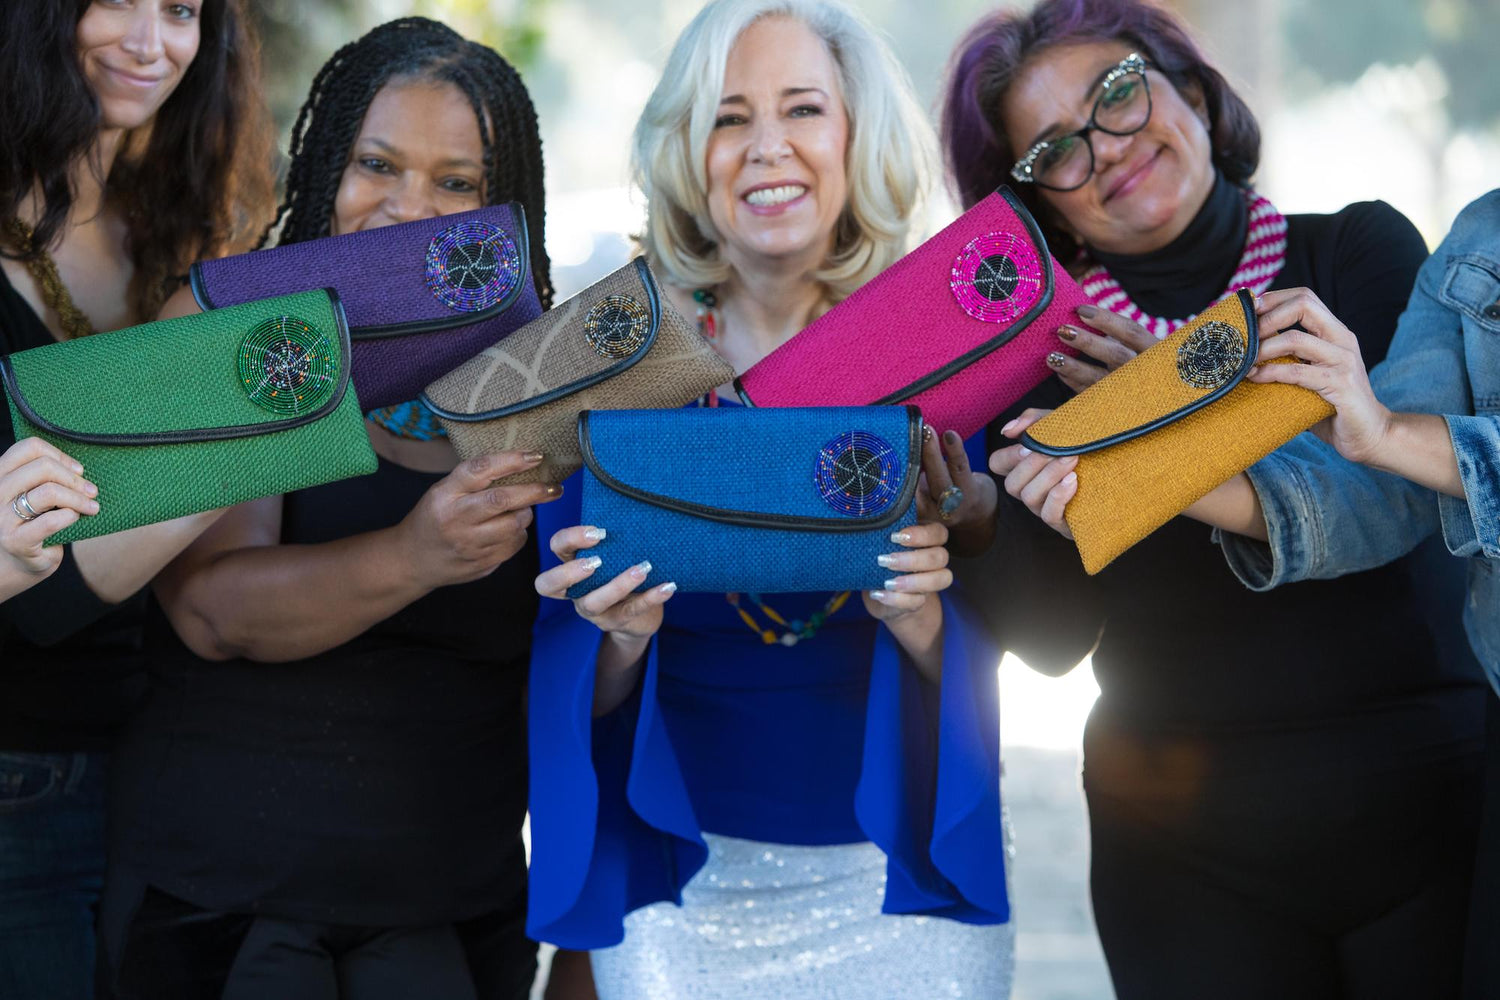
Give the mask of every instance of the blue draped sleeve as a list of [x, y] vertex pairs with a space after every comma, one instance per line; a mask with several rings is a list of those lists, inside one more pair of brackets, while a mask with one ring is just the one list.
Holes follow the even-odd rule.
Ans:
[[[603, 718], [592, 718], [594, 670], [602, 634], [564, 602], [544, 600], [533, 637], [530, 696], [531, 814], [532, 847], [528, 932], [531, 938], [574, 949], [606, 947], [623, 940], [625, 914], [658, 901], [681, 902], [681, 890], [708, 857], [679, 755], [698, 755], [698, 748], [674, 746], [657, 692], [664, 680], [658, 639], [651, 642], [638, 688], [627, 701]], [[999, 655], [958, 598], [944, 594], [943, 684], [935, 687], [922, 679], [887, 629], [868, 619], [875, 638], [868, 668], [868, 691], [862, 726], [855, 712], [848, 738], [863, 741], [858, 785], [828, 792], [850, 796], [857, 825], [849, 839], [869, 838], [889, 856], [885, 912], [935, 915], [977, 924], [1009, 920], [999, 786], [998, 694], [996, 676]], [[544, 568], [557, 564], [546, 543], [554, 530], [578, 523], [577, 483], [570, 483], [561, 500], [537, 508]], [[746, 629], [743, 648], [728, 649], [742, 665], [787, 652], [780, 647], [766, 648]], [[767, 793], [774, 796], [776, 783], [799, 780], [796, 773], [766, 773]], [[775, 841], [810, 843], [804, 832], [791, 826]]]

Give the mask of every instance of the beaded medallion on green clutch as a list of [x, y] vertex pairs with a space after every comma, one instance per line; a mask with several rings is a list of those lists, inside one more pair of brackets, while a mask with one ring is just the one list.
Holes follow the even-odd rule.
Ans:
[[71, 542], [374, 472], [377, 464], [349, 375], [349, 332], [342, 308], [331, 291], [318, 289], [39, 347], [0, 359], [0, 370], [17, 439], [39, 435], [83, 464], [86, 477], [98, 486], [100, 510], [49, 538], [51, 544]]

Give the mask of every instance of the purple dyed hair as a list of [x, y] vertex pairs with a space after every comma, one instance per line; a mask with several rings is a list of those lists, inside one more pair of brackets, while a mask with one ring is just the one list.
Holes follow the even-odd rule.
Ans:
[[[1092, 41], [1121, 40], [1143, 55], [1180, 90], [1197, 87], [1207, 106], [1213, 163], [1232, 184], [1247, 185], [1259, 162], [1260, 132], [1255, 117], [1222, 75], [1208, 63], [1182, 23], [1172, 14], [1143, 0], [1041, 0], [1030, 12], [1000, 11], [979, 20], [957, 47], [950, 64], [941, 121], [942, 145], [950, 176], [963, 207], [968, 208], [1010, 180], [1009, 172], [1015, 161], [998, 112], [1005, 92], [1027, 59], [1052, 46]], [[1077, 254], [1077, 244], [1048, 220], [1052, 214], [1041, 206], [1036, 185], [1013, 185], [1018, 194], [1035, 215], [1054, 253], [1065, 262]]]

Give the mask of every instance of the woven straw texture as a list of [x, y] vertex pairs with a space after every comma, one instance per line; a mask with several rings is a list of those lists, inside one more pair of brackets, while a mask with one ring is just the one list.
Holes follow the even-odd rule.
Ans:
[[[842, 517], [818, 492], [816, 470], [821, 449], [841, 434], [860, 430], [874, 434], [892, 447], [898, 485], [910, 469], [908, 413], [904, 407], [852, 408], [688, 408], [673, 410], [592, 412], [588, 429], [596, 461], [610, 476], [637, 489], [711, 507], [821, 519]], [[731, 525], [667, 509], [617, 493], [585, 468], [582, 498], [582, 523], [605, 526], [608, 536], [588, 552], [603, 559], [602, 565], [569, 595], [577, 598], [608, 582], [631, 565], [650, 559], [654, 567], [642, 589], [673, 580], [683, 592], [741, 592], [764, 593], [879, 589], [892, 574], [875, 561], [880, 554], [900, 550], [888, 536], [915, 522], [915, 505], [910, 503], [892, 525], [854, 532], [809, 531]]]
[[[362, 404], [371, 409], [414, 399], [426, 384], [541, 315], [527, 256], [524, 213], [515, 203], [261, 250], [197, 264], [202, 289], [216, 308], [306, 290], [329, 287], [337, 291], [354, 335], [354, 378]], [[510, 306], [495, 317], [440, 330], [361, 340], [360, 329], [400, 323], [450, 321], [465, 314], [443, 303], [427, 286], [426, 264], [429, 246], [439, 233], [468, 221], [501, 228], [519, 249], [521, 291]]]
[[[618, 374], [543, 404], [488, 421], [472, 423], [439, 418], [456, 450], [464, 458], [506, 450], [536, 450], [546, 457], [537, 468], [504, 479], [500, 483], [561, 482], [581, 467], [576, 435], [576, 417], [584, 409], [677, 408], [733, 379], [735, 373], [665, 300], [661, 298], [658, 337], [640, 361]], [[585, 334], [585, 320], [591, 308], [607, 296], [627, 296], [646, 306], [652, 299], [636, 265], [631, 262], [427, 387], [426, 396], [440, 408], [459, 413], [480, 413], [514, 405], [595, 376], [620, 362], [594, 351]]]
[[[1037, 256], [1046, 257], [1047, 249], [1034, 243], [1028, 227], [999, 191], [988, 197], [759, 362], [740, 378], [747, 395], [759, 406], [866, 405], [886, 397], [1002, 334], [1011, 324], [976, 319], [960, 303], [953, 288], [955, 264], [974, 240], [996, 233], [1009, 233], [1033, 247]], [[1088, 302], [1078, 286], [1054, 260], [1052, 303], [1013, 339], [905, 402], [920, 406], [928, 423], [940, 432], [952, 429], [967, 438], [1053, 373], [1044, 362], [1048, 352], [1076, 353], [1054, 335], [1063, 323], [1085, 326], [1073, 310]]]
[[[1212, 490], [1334, 412], [1318, 395], [1301, 387], [1243, 381], [1219, 399], [1163, 427], [1127, 441], [1082, 454], [1077, 465], [1078, 490], [1064, 512], [1087, 572], [1092, 575]], [[1235, 295], [1213, 305], [1184, 328], [1142, 353], [1028, 429], [1037, 442], [1054, 447], [1076, 447], [1139, 427], [1213, 391], [1186, 386], [1177, 370], [1178, 348], [1198, 329], [1211, 321], [1230, 324], [1248, 341], [1244, 311]]]
[[50, 543], [70, 542], [373, 472], [377, 466], [352, 384], [335, 410], [306, 426], [277, 431], [288, 420], [252, 403], [238, 372], [237, 357], [245, 333], [267, 318], [295, 315], [325, 335], [334, 352], [339, 350], [336, 314], [327, 293], [317, 290], [35, 348], [11, 356], [17, 383], [33, 409], [50, 422], [75, 432], [104, 434], [141, 433], [262, 424], [265, 433], [240, 439], [173, 444], [121, 445], [86, 444], [39, 430], [23, 418], [12, 400], [8, 400], [17, 438], [38, 435], [79, 460], [99, 490], [100, 512], [52, 536]]

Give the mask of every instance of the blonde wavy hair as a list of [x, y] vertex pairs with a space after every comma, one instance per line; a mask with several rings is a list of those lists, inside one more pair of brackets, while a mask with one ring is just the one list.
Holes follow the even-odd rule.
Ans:
[[678, 39], [634, 132], [631, 166], [633, 179], [646, 197], [647, 223], [637, 240], [650, 261], [673, 283], [686, 288], [711, 287], [729, 276], [708, 211], [706, 157], [708, 139], [716, 121], [728, 54], [736, 41], [750, 25], [765, 17], [786, 16], [802, 22], [826, 43], [839, 72], [841, 98], [850, 124], [846, 165], [849, 198], [836, 224], [832, 253], [812, 277], [826, 286], [829, 304], [841, 300], [894, 262], [905, 250], [910, 227], [932, 176], [936, 145], [933, 131], [915, 98], [908, 74], [882, 39], [860, 14], [837, 0], [712, 0], [695, 16]]

